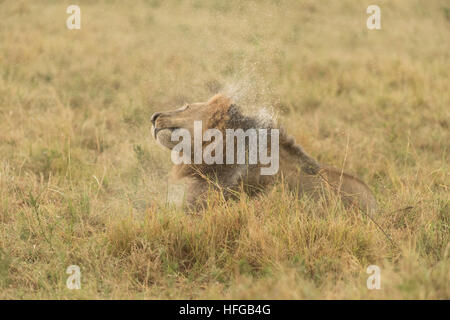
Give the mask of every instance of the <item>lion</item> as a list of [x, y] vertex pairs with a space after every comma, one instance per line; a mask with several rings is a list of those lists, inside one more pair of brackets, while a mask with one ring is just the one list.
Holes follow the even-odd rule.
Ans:
[[[187, 179], [186, 207], [196, 211], [206, 206], [208, 190], [213, 189], [218, 190], [225, 200], [232, 198], [242, 191], [252, 196], [260, 193], [272, 186], [278, 181], [283, 181], [289, 188], [300, 196], [308, 196], [317, 200], [329, 190], [340, 197], [346, 207], [357, 207], [371, 216], [377, 211], [377, 202], [369, 187], [362, 181], [340, 170], [320, 164], [313, 158], [307, 154], [301, 146], [296, 143], [294, 138], [286, 133], [284, 129], [276, 125], [274, 121], [262, 121], [255, 117], [245, 116], [231, 98], [222, 94], [217, 94], [206, 102], [186, 104], [180, 108], [172, 111], [155, 113], [151, 116], [152, 134], [156, 141], [164, 147], [172, 150], [178, 142], [172, 140], [172, 134], [178, 129], [184, 129], [191, 133], [194, 133], [194, 121], [201, 121], [203, 131], [213, 128], [225, 133], [225, 129], [279, 129], [279, 169], [277, 173], [272, 175], [262, 175], [260, 169], [262, 164], [236, 163], [230, 164], [182, 163], [174, 165], [174, 174], [177, 179]], [[202, 149], [212, 142], [203, 142]], [[273, 149], [270, 142], [267, 149]], [[228, 147], [224, 142], [223, 151]]]

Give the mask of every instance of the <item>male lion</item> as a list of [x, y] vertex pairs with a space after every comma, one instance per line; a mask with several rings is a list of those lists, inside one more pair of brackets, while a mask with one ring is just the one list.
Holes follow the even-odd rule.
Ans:
[[[260, 169], [262, 164], [235, 164], [209, 164], [203, 163], [181, 164], [175, 165], [175, 173], [178, 178], [188, 178], [188, 183], [186, 199], [188, 207], [198, 209], [205, 205], [206, 195], [210, 188], [219, 190], [226, 200], [242, 190], [250, 195], [254, 195], [272, 185], [281, 178], [291, 189], [301, 195], [307, 195], [316, 199], [329, 190], [340, 195], [346, 207], [355, 206], [372, 215], [377, 209], [376, 199], [368, 187], [360, 180], [339, 170], [327, 167], [320, 164], [306, 153], [301, 146], [297, 145], [292, 137], [287, 135], [283, 129], [279, 129], [279, 171], [273, 175], [262, 175]], [[179, 141], [172, 141], [172, 134], [178, 129], [185, 129], [194, 135], [194, 121], [201, 121], [203, 132], [212, 128], [217, 129], [224, 133], [226, 129], [274, 129], [276, 124], [272, 121], [263, 121], [243, 115], [229, 97], [219, 94], [204, 103], [198, 103], [188, 104], [174, 111], [154, 113], [151, 118], [153, 137], [163, 146], [171, 150], [177, 145]], [[202, 142], [202, 149], [212, 142]], [[223, 139], [223, 150], [226, 151], [226, 143]], [[273, 148], [269, 142], [268, 149]]]

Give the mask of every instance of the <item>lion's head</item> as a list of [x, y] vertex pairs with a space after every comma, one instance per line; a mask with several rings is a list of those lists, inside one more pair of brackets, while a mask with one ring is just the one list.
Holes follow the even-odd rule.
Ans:
[[171, 140], [172, 132], [181, 128], [189, 130], [192, 136], [194, 131], [194, 121], [201, 121], [203, 132], [209, 128], [214, 128], [222, 130], [227, 126], [232, 115], [233, 109], [235, 113], [236, 106], [232, 104], [232, 100], [224, 95], [218, 94], [213, 97], [207, 102], [185, 104], [184, 106], [173, 111], [159, 112], [154, 113], [151, 117], [152, 129], [152, 136], [164, 147], [171, 149], [178, 143]]
[[[239, 107], [233, 103], [232, 99], [219, 93], [206, 102], [187, 104], [180, 108], [173, 111], [154, 113], [151, 118], [152, 126], [152, 134], [159, 144], [166, 148], [172, 150], [171, 158], [178, 171], [178, 176], [185, 176], [198, 171], [216, 174], [220, 171], [232, 170], [234, 165], [246, 165], [256, 169], [260, 164], [257, 159], [265, 152], [272, 158], [278, 156], [278, 131], [272, 136], [272, 127], [268, 122], [262, 122], [254, 118], [243, 115]], [[270, 161], [271, 167], [274, 162], [274, 171], [278, 170], [278, 159]], [[277, 141], [274, 152], [272, 152], [272, 143]], [[267, 165], [267, 161], [264, 157], [264, 165]], [[265, 168], [260, 169], [265, 172]]]

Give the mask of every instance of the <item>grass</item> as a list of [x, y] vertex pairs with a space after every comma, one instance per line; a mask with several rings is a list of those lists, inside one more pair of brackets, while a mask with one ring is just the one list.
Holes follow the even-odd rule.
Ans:
[[[449, 6], [446, 1], [428, 0], [426, 8], [421, 1], [379, 1], [382, 29], [370, 31], [366, 27], [368, 1], [201, 1], [140, 1], [133, 5], [108, 1], [78, 1], [81, 11], [81, 30], [68, 30], [65, 25], [67, 1], [0, 1], [0, 298], [65, 299], [167, 298], [376, 299], [450, 299], [449, 224], [449, 177], [450, 61]], [[242, 106], [273, 106], [285, 128], [318, 160], [360, 176], [374, 191], [381, 207], [375, 222], [394, 241], [394, 246], [370, 219], [342, 208], [340, 202], [325, 203], [296, 198], [280, 184], [263, 197], [224, 203], [212, 195], [211, 206], [199, 216], [189, 216], [166, 202], [172, 182], [168, 179], [170, 153], [157, 146], [150, 136], [149, 117], [153, 112], [173, 108], [184, 102], [204, 101], [219, 90], [234, 90]], [[377, 264], [381, 269], [381, 290], [367, 290], [366, 267]], [[68, 290], [66, 268], [71, 265], [80, 265], [82, 290]]]

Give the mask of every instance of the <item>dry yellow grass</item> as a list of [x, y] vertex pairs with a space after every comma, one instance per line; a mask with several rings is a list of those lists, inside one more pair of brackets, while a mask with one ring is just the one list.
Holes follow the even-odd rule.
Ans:
[[[0, 1], [0, 298], [307, 298], [384, 299], [450, 298], [449, 211], [450, 27], [450, 7], [447, 1], [378, 1], [382, 11], [382, 30], [368, 31], [366, 25], [368, 1], [281, 1], [152, 1], [127, 4], [117, 1], [77, 1], [81, 9], [81, 30], [68, 30], [65, 25], [67, 1]], [[242, 106], [273, 105], [286, 129], [317, 159], [361, 177], [374, 190], [381, 209], [376, 221], [395, 243], [393, 247], [371, 220], [343, 209], [340, 203], [324, 204], [296, 198], [280, 185], [265, 197], [215, 204], [200, 217], [189, 216], [166, 204], [170, 155], [150, 138], [149, 117], [152, 113], [187, 102], [205, 100], [220, 89], [237, 91]], [[381, 267], [381, 290], [366, 289], [366, 268], [373, 263]], [[66, 289], [67, 266], [80, 265], [82, 290]]]

